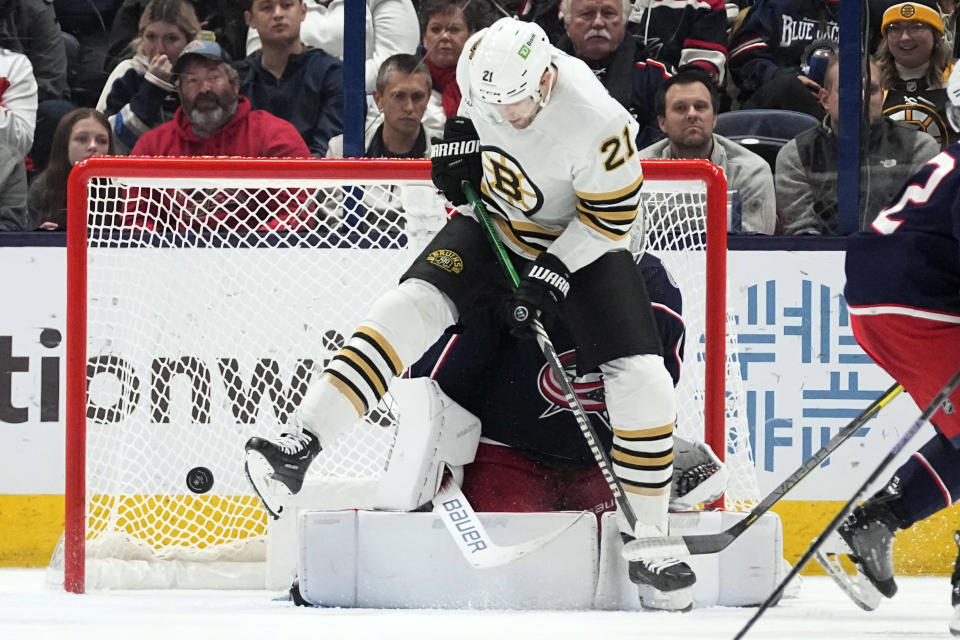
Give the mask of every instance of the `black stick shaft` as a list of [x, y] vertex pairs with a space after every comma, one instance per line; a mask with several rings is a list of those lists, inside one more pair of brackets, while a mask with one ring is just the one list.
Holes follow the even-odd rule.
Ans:
[[829, 536], [839, 525], [862, 496], [916, 434], [931, 418], [960, 384], [960, 370], [958, 370], [930, 403], [915, 422], [907, 430], [850, 499], [815, 540], [800, 559], [734, 638], [736, 640], [743, 638], [746, 633], [771, 605], [778, 600], [789, 583], [809, 561]]
[[[715, 553], [723, 550], [755, 523], [802, 480], [825, 460], [904, 389], [896, 382], [865, 409], [786, 479], [772, 491], [742, 519], [722, 532], [711, 534], [692, 534], [681, 536], [682, 541], [690, 555]], [[630, 560], [633, 548], [644, 549], [644, 552], [652, 557], [653, 553], [649, 551], [657, 546], [659, 539], [652, 538], [628, 543], [624, 550], [624, 555]], [[677, 540], [660, 538], [658, 543], [672, 546]]]
[[[600, 441], [594, 428], [580, 402], [572, 383], [565, 372], [550, 338], [539, 320], [534, 320], [533, 326], [538, 344], [563, 392], [581, 431], [617, 503], [618, 508], [631, 528], [635, 529], [637, 520], [635, 512], [627, 499], [620, 482], [613, 472], [612, 464], [607, 453], [600, 445]], [[465, 196], [473, 207], [485, 230], [500, 264], [515, 289], [519, 283], [519, 277], [503, 245], [495, 231], [484, 206], [470, 183], [464, 180], [462, 187]]]

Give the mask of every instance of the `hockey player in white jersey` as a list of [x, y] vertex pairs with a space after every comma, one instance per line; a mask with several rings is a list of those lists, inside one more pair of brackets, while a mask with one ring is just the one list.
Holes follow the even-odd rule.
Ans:
[[[630, 231], [638, 210], [642, 171], [634, 143], [639, 125], [606, 91], [586, 65], [552, 47], [539, 26], [506, 18], [473, 35], [465, 45], [456, 72], [463, 99], [458, 117], [448, 119], [442, 141], [436, 141], [432, 153], [433, 182], [454, 205], [466, 205], [461, 183], [468, 180], [480, 194], [522, 278], [517, 291], [511, 291], [482, 228], [466, 206], [445, 225], [402, 277], [399, 286], [376, 301], [364, 322], [319, 375], [314, 376], [297, 414], [303, 428], [274, 440], [253, 437], [247, 444], [247, 474], [268, 511], [278, 517], [277, 486], [293, 494], [300, 490], [306, 470], [317, 453], [377, 404], [391, 382], [469, 308], [492, 297], [502, 297], [515, 333], [531, 333], [530, 323], [542, 313], [561, 313], [577, 348], [578, 371], [602, 371], [607, 408], [614, 434], [611, 456], [614, 470], [638, 519], [634, 525], [618, 514], [621, 533], [627, 538], [665, 535], [673, 461], [673, 433], [676, 405], [672, 381], [663, 364], [662, 349], [647, 291], [629, 252]], [[660, 561], [631, 563], [630, 572], [644, 606], [661, 609], [688, 609], [692, 603], [693, 570], [675, 557]]]

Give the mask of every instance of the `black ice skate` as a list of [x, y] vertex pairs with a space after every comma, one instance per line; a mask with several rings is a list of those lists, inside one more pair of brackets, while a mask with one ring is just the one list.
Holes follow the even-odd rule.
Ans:
[[[628, 563], [628, 574], [631, 582], [637, 584], [641, 604], [645, 609], [687, 612], [692, 609], [692, 587], [696, 581], [696, 577], [692, 569], [685, 563], [676, 558], [665, 558], [656, 560], [640, 561], [632, 561]], [[623, 536], [625, 541], [633, 539], [629, 536]]]
[[[956, 636], [960, 636], [960, 554], [958, 554], [951, 580], [952, 589], [951, 594], [951, 601], [953, 608], [953, 613], [949, 628], [952, 635]], [[956, 531], [954, 535], [954, 540], [960, 548], [960, 531]]]
[[268, 513], [275, 518], [279, 518], [283, 512], [285, 500], [288, 496], [297, 494], [300, 490], [308, 467], [321, 450], [317, 436], [304, 428], [298, 433], [283, 433], [275, 441], [252, 436], [245, 445], [246, 454], [245, 471], [247, 477]]
[[900, 529], [898, 518], [890, 509], [887, 503], [889, 499], [885, 491], [872, 498], [854, 510], [839, 527], [837, 532], [850, 549], [850, 558], [857, 568], [882, 595], [888, 598], [893, 597], [898, 589], [894, 579], [893, 546], [896, 531]]

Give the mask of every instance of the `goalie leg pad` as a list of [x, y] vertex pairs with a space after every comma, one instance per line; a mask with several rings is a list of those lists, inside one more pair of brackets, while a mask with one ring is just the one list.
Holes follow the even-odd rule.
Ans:
[[340, 351], [335, 354], [319, 378], [312, 381], [300, 406], [300, 415], [305, 427], [318, 435], [322, 444], [333, 440], [345, 429], [377, 404], [395, 376], [399, 375], [406, 365], [416, 360], [441, 334], [445, 328], [456, 322], [456, 312], [453, 303], [433, 285], [418, 279], [408, 279], [376, 301], [365, 320]]
[[462, 477], [462, 466], [474, 460], [480, 437], [481, 427], [479, 419], [450, 398], [440, 388], [436, 381], [426, 378], [397, 378], [391, 386], [390, 393], [396, 404], [398, 420], [397, 439], [391, 452], [387, 466], [378, 483], [374, 504], [376, 509], [412, 511], [432, 500], [440, 488], [444, 467], [451, 467], [455, 478]]

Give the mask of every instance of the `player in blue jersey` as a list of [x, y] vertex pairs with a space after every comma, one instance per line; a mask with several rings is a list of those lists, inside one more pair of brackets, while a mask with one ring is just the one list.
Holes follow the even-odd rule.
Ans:
[[[928, 162], [904, 186], [892, 203], [879, 214], [870, 229], [850, 236], [847, 246], [845, 294], [856, 339], [870, 357], [902, 385], [920, 407], [927, 406], [960, 366], [960, 144], [954, 144]], [[896, 594], [892, 549], [895, 533], [950, 505], [960, 493], [960, 390], [930, 419], [938, 433], [897, 470], [885, 488], [856, 509], [837, 531], [850, 547], [859, 571], [887, 598]], [[954, 113], [960, 115], [960, 76], [955, 68], [947, 86]], [[954, 589], [954, 605], [959, 603], [960, 590]]]
[[[588, 510], [598, 514], [614, 508], [613, 497], [584, 439], [559, 386], [535, 341], [515, 338], [495, 302], [466, 314], [457, 328], [449, 330], [406, 374], [410, 377], [431, 377], [449, 397], [481, 419], [482, 437], [474, 463], [464, 468], [463, 492], [478, 511], [521, 511]], [[648, 288], [665, 356], [664, 363], [675, 384], [679, 381], [684, 345], [681, 293], [658, 258], [646, 252], [636, 264]], [[674, 483], [670, 507], [681, 509], [717, 499], [724, 489], [727, 471], [706, 445], [675, 437]], [[605, 448], [610, 448], [613, 434], [605, 406], [602, 375], [596, 370], [576, 378], [573, 385]], [[566, 368], [572, 373], [577, 369], [572, 339], [558, 315], [544, 315], [544, 323]]]

